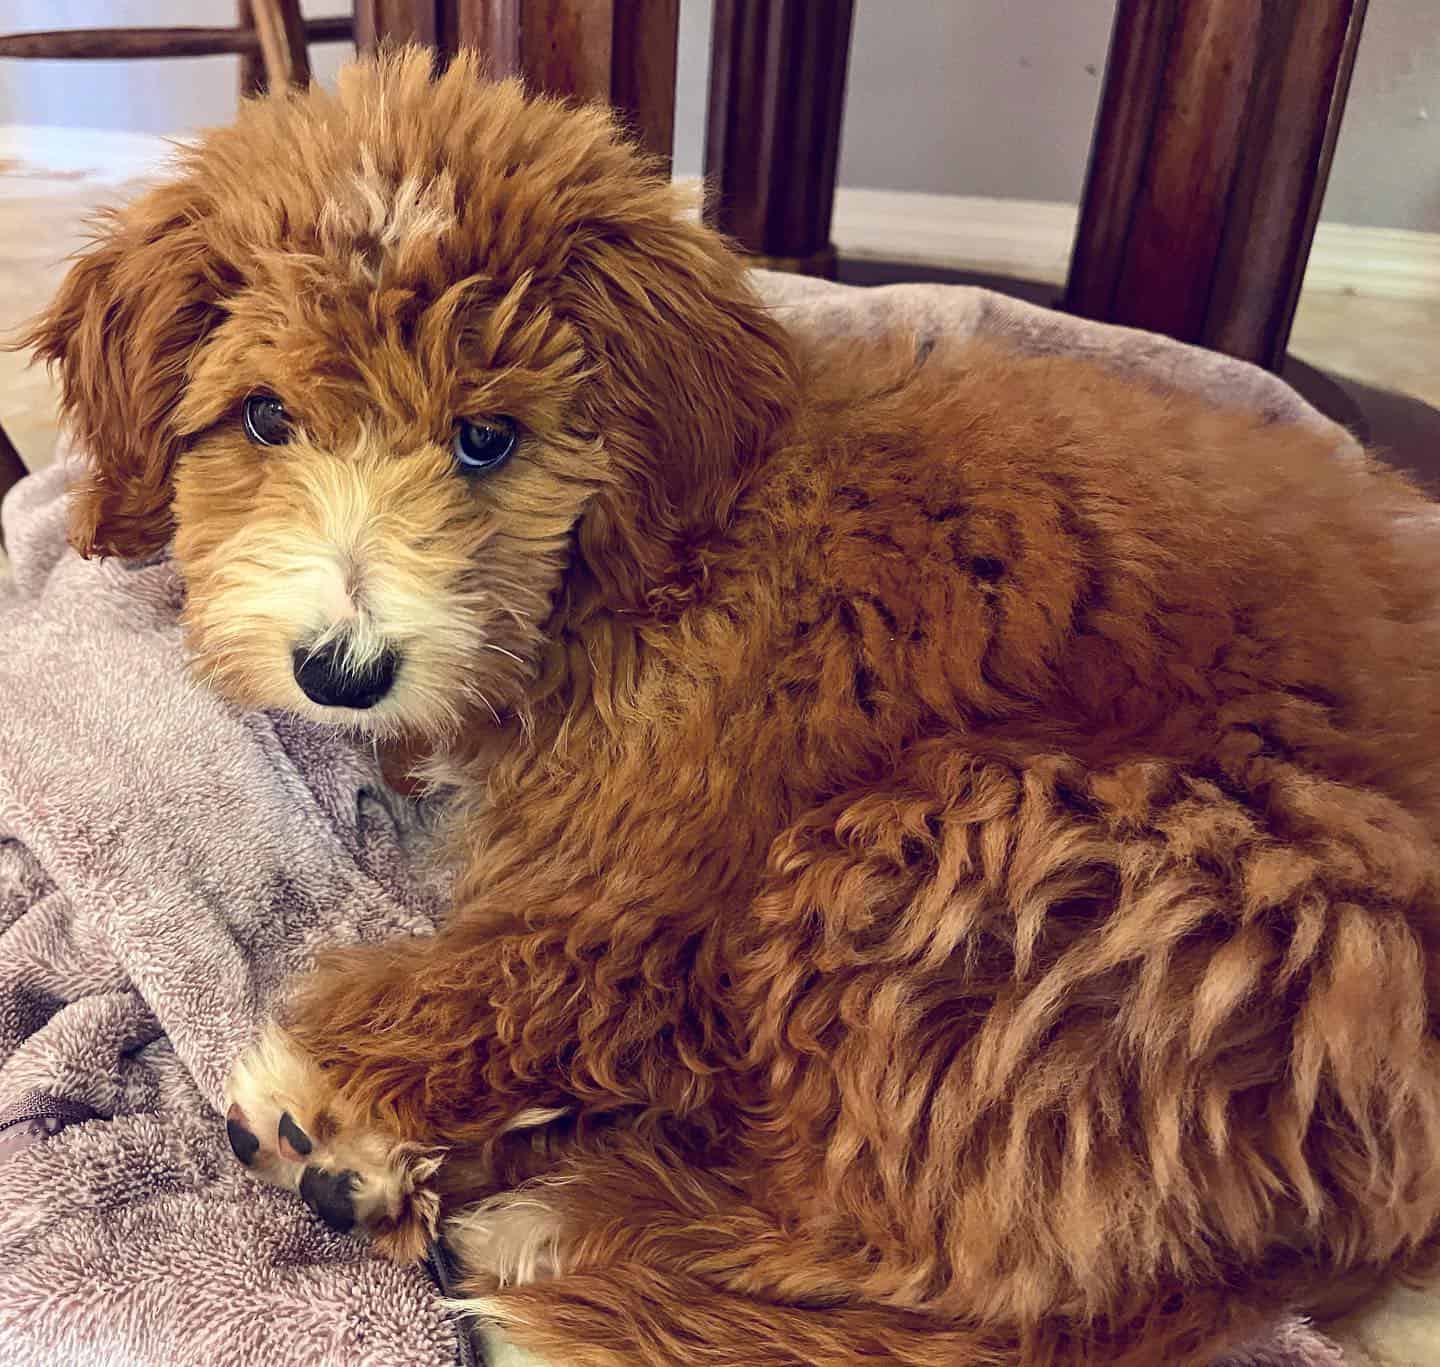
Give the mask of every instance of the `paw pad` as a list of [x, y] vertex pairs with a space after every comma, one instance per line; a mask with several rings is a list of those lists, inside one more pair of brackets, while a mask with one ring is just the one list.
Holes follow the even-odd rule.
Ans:
[[248, 1127], [248, 1122], [242, 1109], [237, 1104], [230, 1107], [226, 1119], [226, 1132], [230, 1147], [236, 1158], [247, 1167], [252, 1164], [260, 1146], [259, 1138]]
[[295, 1122], [289, 1111], [284, 1111], [281, 1116], [277, 1128], [278, 1146], [282, 1154], [293, 1161], [298, 1161], [312, 1152], [313, 1144], [310, 1138]]
[[328, 1227], [340, 1233], [349, 1232], [354, 1226], [356, 1218], [353, 1196], [358, 1174], [351, 1170], [331, 1173], [312, 1165], [304, 1170], [299, 1185], [299, 1193], [302, 1199]]

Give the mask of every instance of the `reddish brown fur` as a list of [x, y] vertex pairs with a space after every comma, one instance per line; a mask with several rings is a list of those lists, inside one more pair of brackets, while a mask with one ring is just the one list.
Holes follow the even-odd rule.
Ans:
[[[532, 102], [460, 65], [434, 86], [415, 55], [351, 72], [338, 103], [319, 96], [257, 105], [188, 159], [181, 178], [120, 213], [35, 332], [97, 465], [75, 500], [79, 549], [133, 555], [160, 549], [174, 520], [198, 665], [242, 701], [306, 708], [272, 655], [290, 627], [272, 571], [237, 552], [247, 535], [310, 537], [348, 479], [384, 520], [365, 552], [413, 606], [460, 633], [428, 654], [375, 730], [438, 749], [436, 770], [456, 784], [457, 905], [437, 938], [334, 953], [287, 1008], [289, 1037], [323, 1067], [338, 1122], [453, 1150], [437, 1181], [448, 1208], [521, 1184], [558, 1230], [555, 1275], [485, 1297], [516, 1338], [568, 1363], [1200, 1363], [1274, 1313], [1386, 1275], [1428, 1271], [1440, 1222], [1440, 1080], [1435, 1032], [1440, 812], [1440, 541], [1428, 504], [1374, 463], [1337, 459], [1321, 438], [1136, 387], [1081, 363], [898, 338], [860, 351], [807, 352], [766, 317], [724, 246], [691, 223], [600, 116]], [[322, 232], [324, 208], [364, 147], [387, 185], [443, 174], [454, 227], [390, 250]], [[534, 435], [492, 487], [468, 493], [445, 471], [446, 424], [468, 411], [513, 411]], [[257, 454], [235, 431], [235, 403], [264, 381], [306, 420], [297, 452]], [[528, 605], [518, 623], [474, 595], [478, 583]], [[513, 1117], [538, 1106], [568, 1115], [515, 1133]]]

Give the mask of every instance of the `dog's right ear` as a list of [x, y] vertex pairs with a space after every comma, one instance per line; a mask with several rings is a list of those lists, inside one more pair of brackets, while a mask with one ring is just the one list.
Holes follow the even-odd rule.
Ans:
[[170, 539], [173, 470], [181, 447], [174, 420], [197, 345], [218, 319], [223, 264], [205, 242], [205, 214], [191, 182], [181, 180], [155, 189], [101, 219], [94, 243], [76, 259], [53, 302], [30, 326], [19, 342], [60, 370], [63, 415], [88, 466], [71, 491], [69, 540], [79, 554], [142, 558], [160, 551]]

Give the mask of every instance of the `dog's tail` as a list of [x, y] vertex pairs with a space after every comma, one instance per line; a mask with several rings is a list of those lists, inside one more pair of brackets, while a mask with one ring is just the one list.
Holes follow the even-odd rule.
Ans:
[[1174, 1309], [1116, 1335], [1088, 1336], [1083, 1342], [1062, 1331], [1038, 1334], [1026, 1340], [886, 1307], [784, 1305], [727, 1292], [694, 1277], [633, 1264], [578, 1271], [464, 1301], [464, 1309], [494, 1327], [505, 1340], [538, 1356], [548, 1367], [880, 1367], [1099, 1367], [1202, 1367], [1256, 1330], [1256, 1318], [1217, 1302]]

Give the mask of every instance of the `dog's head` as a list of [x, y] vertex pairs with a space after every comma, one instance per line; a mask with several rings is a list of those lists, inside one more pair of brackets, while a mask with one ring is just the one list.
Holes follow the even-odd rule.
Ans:
[[236, 123], [184, 153], [176, 177], [108, 217], [30, 337], [39, 355], [59, 364], [67, 418], [91, 464], [73, 493], [72, 542], [81, 553], [145, 558], [171, 542], [187, 586], [186, 628], [201, 671], [237, 700], [388, 731], [435, 735], [519, 697], [567, 613], [652, 613], [674, 599], [687, 547], [723, 525], [748, 469], [785, 419], [795, 387], [788, 344], [751, 293], [738, 262], [598, 112], [527, 99], [517, 83], [488, 84], [467, 58], [433, 79], [429, 55], [413, 50], [349, 69], [335, 95], [288, 96], [247, 105]]

